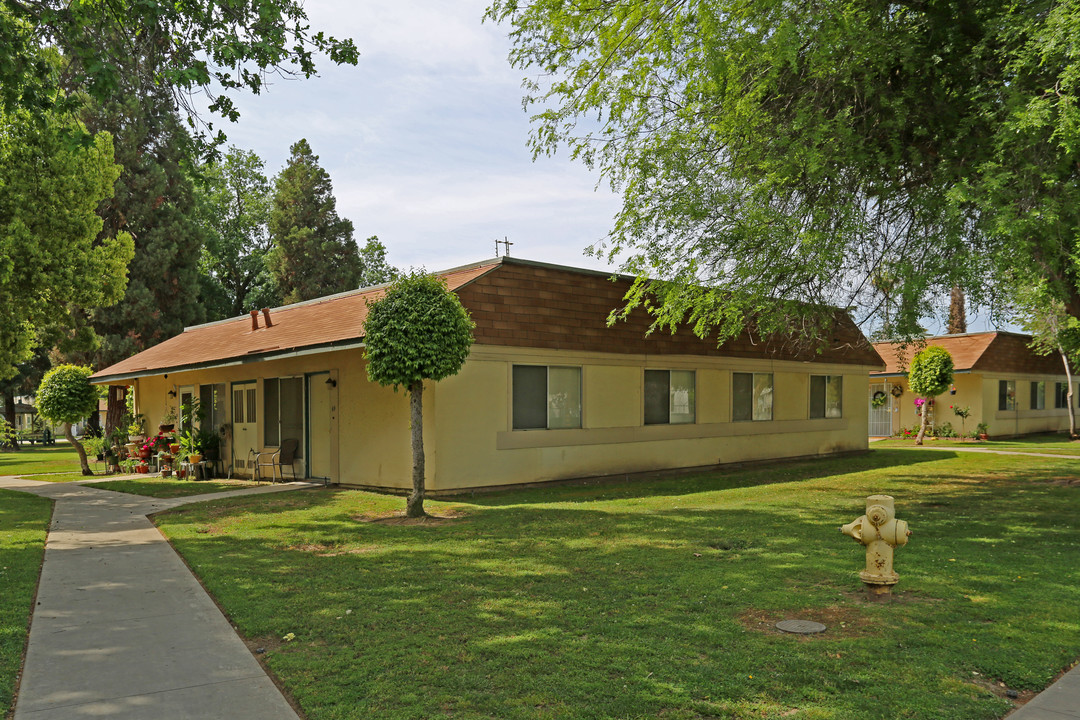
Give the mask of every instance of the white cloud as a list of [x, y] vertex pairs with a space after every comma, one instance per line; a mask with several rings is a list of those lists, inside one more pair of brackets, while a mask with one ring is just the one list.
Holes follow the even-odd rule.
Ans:
[[442, 268], [493, 256], [495, 238], [510, 237], [513, 254], [535, 260], [604, 268], [601, 262], [581, 256], [584, 248], [607, 234], [618, 202], [606, 189], [594, 190], [597, 178], [581, 165], [544, 157], [533, 164], [527, 145], [529, 122], [521, 107], [520, 72], [508, 67], [506, 29], [482, 20], [486, 0], [447, 3], [428, 0], [418, 2], [317, 0], [306, 5], [313, 30], [355, 39], [361, 54], [358, 66], [335, 66], [323, 58], [319, 77], [303, 80], [277, 80], [260, 96], [236, 96], [243, 119], [237, 124], [222, 123], [232, 144], [257, 152], [274, 174], [286, 163], [289, 145], [305, 136], [333, 180], [340, 214], [354, 221], [358, 241], [377, 233], [387, 246], [391, 263]]

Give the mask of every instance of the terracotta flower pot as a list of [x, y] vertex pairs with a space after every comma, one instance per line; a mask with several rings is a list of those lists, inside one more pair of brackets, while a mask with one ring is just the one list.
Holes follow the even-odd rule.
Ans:
[[189, 463], [200, 463], [202, 460], [202, 454], [189, 454], [188, 459]]
[[169, 446], [170, 451], [174, 456], [180, 452], [180, 445], [177, 443], [171, 443]]

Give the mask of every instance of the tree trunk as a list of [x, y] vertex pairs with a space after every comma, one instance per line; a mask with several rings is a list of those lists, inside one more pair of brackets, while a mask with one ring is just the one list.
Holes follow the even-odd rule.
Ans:
[[967, 332], [966, 319], [965, 294], [960, 286], [957, 285], [952, 288], [950, 300], [950, 307], [947, 330], [947, 334], [963, 334]]
[[419, 380], [410, 385], [410, 411], [411, 439], [413, 462], [413, 489], [407, 504], [406, 516], [412, 518], [422, 517], [426, 516], [423, 505], [425, 492], [425, 459], [423, 443], [422, 422], [422, 403], [423, 381]]
[[13, 391], [6, 391], [3, 393], [4, 413], [4, 417], [10, 436], [6, 438], [0, 436], [0, 447], [10, 441], [10, 450], [19, 450], [18, 436], [15, 432], [16, 428], [16, 411]]
[[108, 389], [108, 400], [105, 423], [105, 437], [112, 438], [113, 433], [117, 430], [126, 409], [125, 397], [126, 393], [126, 388], [122, 386], [114, 386], [110, 385]]
[[1067, 395], [1066, 399], [1068, 407], [1069, 423], [1069, 434], [1071, 439], [1076, 439], [1077, 435], [1076, 433], [1075, 418], [1073, 398], [1073, 380], [1070, 365], [1067, 356], [1060, 343], [1058, 347], [1064, 366], [1067, 379]]
[[62, 425], [65, 436], [69, 442], [74, 448], [79, 456], [81, 467], [81, 471], [84, 476], [90, 476], [94, 474], [89, 467], [85, 450], [81, 444], [77, 441], [72, 431], [71, 423], [63, 423]]
[[929, 399], [925, 399], [925, 401], [921, 408], [921, 418], [920, 429], [916, 438], [915, 445], [922, 445], [927, 426], [927, 420], [929, 408]]

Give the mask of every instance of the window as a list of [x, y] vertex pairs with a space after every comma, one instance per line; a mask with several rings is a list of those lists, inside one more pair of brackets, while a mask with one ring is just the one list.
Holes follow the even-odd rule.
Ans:
[[514, 365], [512, 369], [512, 429], [564, 429], [581, 427], [581, 367], [558, 367]]
[[644, 370], [644, 424], [682, 424], [695, 422], [695, 375], [694, 371], [662, 370]]
[[733, 421], [763, 421], [772, 419], [773, 403], [773, 373], [739, 373], [735, 372], [733, 376]]
[[1015, 395], [1015, 381], [1011, 380], [999, 380], [999, 397], [998, 410], [1016, 410]]
[[1055, 409], [1064, 409], [1068, 408], [1068, 384], [1063, 382], [1055, 382]]
[[264, 445], [270, 447], [279, 447], [284, 439], [295, 439], [299, 442], [296, 457], [303, 457], [302, 451], [304, 443], [303, 392], [303, 378], [297, 377], [273, 378], [264, 380]]
[[820, 376], [810, 375], [810, 405], [809, 418], [842, 418], [842, 376]]
[[202, 427], [216, 432], [226, 421], [226, 386], [223, 384], [201, 385], [199, 389], [200, 402], [202, 414]]
[[1030, 382], [1030, 408], [1033, 410], [1040, 410], [1045, 409], [1045, 381]]

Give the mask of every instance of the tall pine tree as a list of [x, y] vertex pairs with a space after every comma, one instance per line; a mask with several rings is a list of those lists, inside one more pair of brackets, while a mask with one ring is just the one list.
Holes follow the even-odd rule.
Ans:
[[85, 115], [86, 126], [93, 132], [107, 130], [113, 134], [117, 161], [123, 168], [114, 197], [98, 207], [104, 222], [103, 235], [112, 235], [124, 229], [135, 238], [135, 255], [129, 269], [129, 281], [124, 299], [116, 306], [95, 311], [90, 322], [102, 340], [101, 347], [85, 360], [99, 369], [179, 334], [185, 326], [204, 321], [205, 315], [201, 302], [198, 265], [203, 243], [203, 233], [197, 221], [191, 159], [196, 152], [169, 93], [163, 90], [146, 97], [118, 97], [104, 105], [90, 106]]
[[358, 248], [353, 238], [353, 223], [349, 220], [338, 216], [329, 175], [318, 163], [318, 158], [304, 138], [290, 147], [291, 155], [286, 166], [275, 180], [275, 192], [270, 220], [270, 232], [274, 246], [269, 259], [269, 265], [282, 299], [288, 304], [357, 288], [363, 275], [363, 267]]

